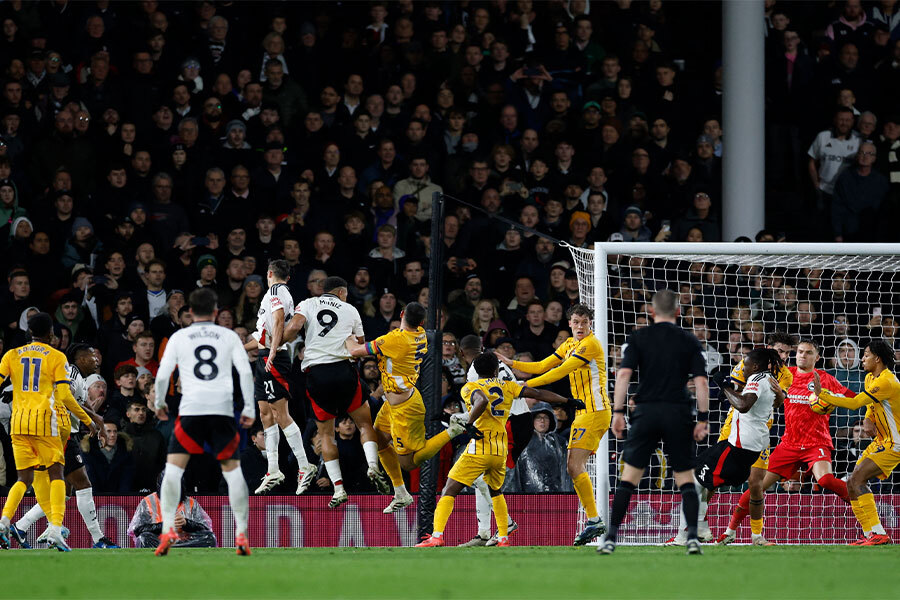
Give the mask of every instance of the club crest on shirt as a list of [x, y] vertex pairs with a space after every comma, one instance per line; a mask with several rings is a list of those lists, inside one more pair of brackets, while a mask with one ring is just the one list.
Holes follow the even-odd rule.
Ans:
[[807, 386], [808, 391], [814, 391], [815, 389], [815, 385], [813, 381], [810, 381]]

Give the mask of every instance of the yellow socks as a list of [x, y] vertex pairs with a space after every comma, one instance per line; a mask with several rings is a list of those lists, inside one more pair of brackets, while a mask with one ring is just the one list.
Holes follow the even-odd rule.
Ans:
[[27, 486], [21, 481], [17, 481], [10, 489], [6, 502], [3, 508], [2, 515], [11, 521], [24, 495], [27, 490]]
[[751, 531], [753, 535], [761, 535], [763, 530], [764, 523], [764, 519], [753, 519], [751, 516]]
[[61, 526], [65, 510], [66, 496], [66, 485], [64, 479], [50, 480], [50, 503], [51, 511], [47, 516], [49, 521], [52, 525]]
[[874, 531], [876, 533], [883, 534], [883, 528], [882, 528], [874, 499], [874, 495], [871, 493], [860, 495], [857, 500], [861, 514], [857, 515], [864, 532]]
[[505, 538], [508, 534], [508, 508], [504, 496], [501, 494], [492, 497], [493, 510], [497, 525], [499, 538]]
[[378, 456], [383, 467], [395, 488], [404, 485], [402, 472], [396, 452], [392, 447], [389, 446], [378, 451]]
[[851, 500], [851, 506], [854, 514], [862, 528], [864, 536], [866, 536], [870, 533], [871, 529], [869, 526], [867, 529], [868, 520], [865, 508], [861, 506], [858, 499], [856, 500]]
[[437, 454], [443, 446], [447, 444], [451, 439], [449, 435], [446, 431], [443, 431], [427, 440], [424, 447], [418, 451], [414, 453], [413, 459], [416, 466], [420, 465], [425, 461], [431, 458]]
[[454, 497], [450, 496], [442, 496], [439, 500], [434, 513], [433, 536], [438, 537], [442, 536], [445, 528], [453, 509], [455, 501]]
[[587, 519], [594, 519], [598, 517], [598, 512], [596, 506], [592, 485], [589, 476], [585, 471], [573, 478], [573, 484], [579, 500], [584, 508]]
[[49, 474], [45, 471], [35, 471], [32, 486], [36, 500], [46, 516], [51, 513], [50, 490], [50, 483]]

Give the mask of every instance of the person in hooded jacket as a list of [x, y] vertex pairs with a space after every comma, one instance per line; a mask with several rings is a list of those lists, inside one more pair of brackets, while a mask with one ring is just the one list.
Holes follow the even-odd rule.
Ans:
[[[834, 355], [829, 361], [827, 372], [832, 375], [843, 385], [857, 393], [864, 389], [865, 373], [860, 367], [860, 352], [858, 344], [851, 339], [847, 338], [837, 343]], [[853, 410], [841, 407], [837, 407], [833, 413], [831, 419], [832, 426], [839, 428], [849, 428], [851, 424], [864, 416], [866, 410], [862, 409]]]
[[555, 433], [557, 424], [555, 415], [551, 406], [545, 402], [536, 402], [531, 409], [534, 425], [534, 433], [519, 458], [515, 467], [507, 478], [506, 491], [522, 493], [538, 493], [561, 492], [565, 490], [566, 472], [565, 466], [566, 454], [565, 445]]

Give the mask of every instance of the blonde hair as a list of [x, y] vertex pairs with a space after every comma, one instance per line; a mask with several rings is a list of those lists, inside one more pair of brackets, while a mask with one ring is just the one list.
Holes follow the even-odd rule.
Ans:
[[478, 309], [482, 304], [486, 302], [492, 306], [492, 316], [489, 322], [500, 318], [496, 302], [494, 300], [483, 298], [477, 302], [473, 310], [472, 323], [472, 331], [480, 336], [487, 332], [481, 332], [481, 325], [480, 320], [478, 317]]

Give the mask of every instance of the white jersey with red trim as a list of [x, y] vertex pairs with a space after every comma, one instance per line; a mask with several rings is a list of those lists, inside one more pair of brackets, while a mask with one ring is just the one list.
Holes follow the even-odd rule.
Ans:
[[[261, 301], [258, 315], [256, 336], [259, 342], [266, 348], [271, 348], [271, 337], [275, 326], [274, 315], [281, 309], [281, 317], [286, 324], [292, 318], [294, 310], [294, 300], [286, 284], [282, 283], [276, 283], [270, 287]], [[282, 344], [277, 350], [287, 349], [287, 344]]]
[[350, 355], [345, 346], [346, 339], [352, 335], [362, 339], [364, 335], [362, 321], [357, 309], [351, 304], [342, 301], [335, 295], [326, 293], [318, 297], [309, 298], [300, 302], [294, 312], [305, 316], [305, 346], [302, 364], [303, 369], [322, 364], [329, 364], [349, 359]]
[[756, 401], [747, 413], [742, 413], [737, 410], [734, 411], [730, 434], [728, 438], [729, 443], [736, 447], [754, 451], [762, 451], [769, 447], [770, 443], [768, 422], [773, 418], [774, 404], [776, 397], [769, 384], [771, 375], [767, 372], [753, 374], [748, 380], [742, 392], [743, 396], [748, 394], [758, 396]]

